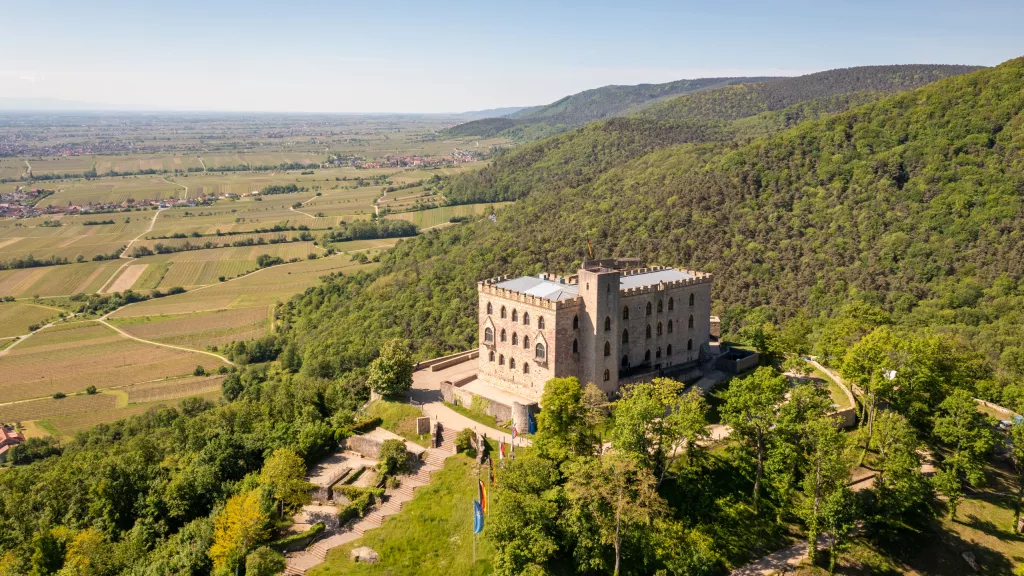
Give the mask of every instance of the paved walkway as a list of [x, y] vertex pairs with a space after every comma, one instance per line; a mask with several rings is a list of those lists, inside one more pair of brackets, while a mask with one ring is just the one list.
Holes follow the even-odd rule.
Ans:
[[[408, 393], [409, 402], [421, 408], [424, 415], [441, 423], [443, 429], [457, 432], [465, 428], [469, 428], [485, 434], [490, 439], [511, 442], [511, 436], [508, 432], [487, 426], [456, 412], [444, 404], [440, 390], [440, 383], [446, 381], [456, 381], [475, 373], [478, 365], [476, 359], [472, 359], [433, 373], [429, 368], [414, 372], [412, 389]], [[515, 442], [517, 446], [528, 446], [532, 443], [528, 438], [518, 437]]]
[[[807, 557], [808, 551], [807, 541], [801, 541], [766, 556], [754, 562], [732, 571], [729, 576], [765, 576], [780, 573], [784, 574], [788, 570], [797, 566]], [[818, 537], [818, 545], [819, 549], [828, 545], [827, 537], [823, 534]]]

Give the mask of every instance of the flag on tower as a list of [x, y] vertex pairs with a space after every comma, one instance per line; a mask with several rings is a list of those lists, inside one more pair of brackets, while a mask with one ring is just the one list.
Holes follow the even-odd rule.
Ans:
[[514, 441], [515, 439], [518, 435], [518, 430], [516, 426], [514, 425], [513, 424], [512, 431], [512, 440]]
[[483, 529], [484, 521], [484, 517], [480, 502], [474, 501], [474, 528], [473, 530], [474, 534], [480, 533]]
[[503, 439], [499, 441], [499, 458], [500, 460], [504, 460], [506, 455], [506, 451], [505, 446]]

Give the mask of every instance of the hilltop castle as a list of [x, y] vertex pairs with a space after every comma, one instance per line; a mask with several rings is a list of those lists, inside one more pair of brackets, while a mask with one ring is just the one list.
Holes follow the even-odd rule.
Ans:
[[608, 259], [585, 262], [577, 274], [566, 276], [548, 275], [495, 278], [478, 282], [480, 347], [478, 377], [481, 381], [531, 399], [539, 399], [547, 379], [574, 376], [584, 383], [592, 382], [609, 394], [618, 391], [620, 385], [697, 365], [701, 350], [709, 341], [711, 274], [664, 267], [642, 267], [637, 259]]

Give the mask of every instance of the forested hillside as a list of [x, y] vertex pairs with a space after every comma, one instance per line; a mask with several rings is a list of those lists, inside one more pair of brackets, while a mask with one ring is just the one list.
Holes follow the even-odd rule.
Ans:
[[662, 84], [612, 85], [585, 91], [565, 97], [548, 105], [526, 108], [510, 114], [503, 118], [490, 118], [458, 125], [448, 131], [451, 136], [468, 136], [491, 137], [499, 134], [531, 140], [561, 132], [580, 125], [627, 113], [629, 111], [664, 98], [744, 83], [759, 82], [775, 79], [762, 77], [739, 77], [735, 78], [707, 78], [676, 81]]
[[[1024, 375], [1024, 209], [1021, 196], [1024, 191], [1024, 58], [941, 82], [795, 127], [745, 144], [679, 144], [645, 154], [577, 184], [566, 178], [583, 173], [596, 160], [629, 148], [610, 136], [615, 145], [581, 146], [580, 171], [565, 170], [556, 182], [545, 182], [532, 167], [560, 164], [543, 152], [519, 170], [502, 160], [503, 181], [540, 179], [527, 198], [499, 212], [497, 222], [483, 221], [400, 243], [373, 277], [337, 277], [297, 298], [284, 310], [292, 336], [304, 345], [307, 369], [321, 375], [335, 375], [364, 364], [374, 355], [380, 337], [411, 337], [424, 355], [470, 347], [476, 343], [475, 281], [496, 274], [571, 270], [579, 264], [588, 237], [601, 256], [626, 256], [715, 272], [715, 312], [725, 313], [726, 330], [735, 330], [754, 319], [788, 327], [805, 336], [804, 346], [858, 338], [865, 326], [886, 322], [957, 333], [986, 355], [1002, 379], [983, 394], [995, 398]], [[557, 139], [561, 144], [575, 141], [567, 134]]]

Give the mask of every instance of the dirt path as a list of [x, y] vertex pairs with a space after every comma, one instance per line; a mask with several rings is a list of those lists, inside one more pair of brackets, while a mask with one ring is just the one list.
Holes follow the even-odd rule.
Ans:
[[118, 327], [111, 324], [103, 318], [95, 320], [112, 329], [124, 336], [131, 339], [141, 342], [158, 346], [189, 352], [199, 353], [214, 357], [232, 366], [236, 366], [236, 364], [228, 359], [218, 354], [212, 352], [190, 348], [172, 345], [144, 339], [131, 335]]
[[158, 208], [155, 212], [147, 229], [130, 241], [120, 256], [122, 258], [128, 258], [128, 253], [133, 243], [134, 243], [153, 230], [156, 221], [163, 208]]
[[27, 168], [26, 169], [22, 176], [25, 177], [29, 177], [31, 176], [32, 168], [30, 164], [27, 159], [23, 160]]
[[[17, 340], [2, 350], [0, 350], [0, 357], [4, 356], [12, 349], [23, 342], [31, 336], [44, 329], [54, 326], [57, 321], [53, 321], [41, 327], [36, 330], [25, 335], [19, 336]], [[67, 317], [72, 318], [76, 314], [72, 314]]]
[[197, 156], [197, 158], [200, 162], [203, 169], [203, 172], [207, 172], [208, 169], [207, 168], [204, 161], [201, 156]]
[[[791, 568], [798, 566], [807, 556], [808, 546], [806, 541], [801, 541], [766, 556], [756, 561], [732, 571], [729, 576], [765, 576], [778, 573], [784, 573]], [[824, 534], [819, 536], [818, 543], [819, 548], [826, 546], [828, 542]]]
[[307, 213], [300, 210], [296, 210], [296, 209], [290, 205], [289, 210], [303, 215], [312, 218], [316, 218], [315, 216]]
[[182, 187], [184, 191], [183, 192], [182, 199], [187, 199], [188, 195], [188, 187], [179, 183], [170, 181], [165, 178], [162, 178], [163, 180], [169, 184], [170, 184]]

